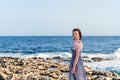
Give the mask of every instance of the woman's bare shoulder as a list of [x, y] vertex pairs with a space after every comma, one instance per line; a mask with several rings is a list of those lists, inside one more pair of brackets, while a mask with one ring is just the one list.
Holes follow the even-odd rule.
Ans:
[[80, 39], [78, 42], [78, 44], [83, 45], [83, 43]]
[[79, 47], [83, 46], [83, 42], [80, 40], [74, 43], [75, 46], [81, 46]]

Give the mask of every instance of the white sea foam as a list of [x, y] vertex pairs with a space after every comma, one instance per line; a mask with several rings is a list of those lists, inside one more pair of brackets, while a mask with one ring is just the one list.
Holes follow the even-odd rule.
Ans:
[[97, 70], [108, 71], [112, 71], [118, 73], [120, 76], [120, 58], [119, 60], [118, 58], [113, 60], [107, 61], [96, 62], [88, 63], [83, 63], [86, 65], [90, 66], [92, 69]]
[[0, 57], [14, 57], [25, 58], [38, 57], [46, 58], [51, 57], [59, 56], [64, 58], [71, 57], [71, 53], [67, 52], [51, 52], [47, 53], [43, 52], [45, 53], [41, 53], [33, 54], [35, 53], [31, 54], [27, 54], [17, 53], [0, 53]]
[[[118, 48], [114, 53], [108, 54], [98, 54], [100, 53], [96, 54], [91, 55], [93, 54], [86, 55], [90, 57], [90, 58], [93, 57], [100, 57], [111, 58], [115, 58], [113, 60], [105, 61], [98, 62], [86, 63], [83, 64], [90, 66], [92, 69], [106, 71], [111, 71], [115, 72], [120, 75], [120, 48]], [[85, 55], [85, 54], [84, 53], [84, 55]]]
[[[59, 57], [67, 58], [72, 56], [71, 52], [46, 52], [48, 53], [45, 52], [43, 53], [37, 53], [33, 54], [35, 53], [30, 54], [16, 53], [0, 53], [0, 57], [4, 57], [2, 56], [9, 57], [18, 57], [23, 58], [36, 57], [41, 57], [45, 58], [50, 57], [61, 56]], [[120, 58], [120, 48], [119, 48], [113, 53], [106, 54], [100, 53], [81, 53], [82, 56], [88, 56], [89, 58], [96, 57], [109, 58], [116, 58], [114, 59], [119, 58]]]
[[114, 54], [116, 58], [120, 58], [120, 48], [118, 48], [115, 52]]
[[89, 58], [96, 57], [108, 58], [112, 58], [116, 59], [119, 58], [120, 60], [120, 48], [119, 48], [113, 53], [106, 54], [100, 53], [82, 53], [82, 56], [88, 56]]

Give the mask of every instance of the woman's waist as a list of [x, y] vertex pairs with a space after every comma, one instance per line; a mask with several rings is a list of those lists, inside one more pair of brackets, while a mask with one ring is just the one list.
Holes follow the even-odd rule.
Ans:
[[[72, 63], [75, 59], [75, 57], [72, 57], [70, 61], [72, 61]], [[79, 56], [78, 62], [79, 60], [82, 61], [82, 60], [83, 59]]]
[[[76, 55], [74, 54], [72, 54], [72, 57], [76, 57]], [[78, 56], [81, 57], [81, 55]]]

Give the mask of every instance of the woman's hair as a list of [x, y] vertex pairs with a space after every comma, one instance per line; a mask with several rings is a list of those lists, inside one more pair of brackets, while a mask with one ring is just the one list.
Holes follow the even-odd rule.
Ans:
[[82, 38], [82, 34], [79, 28], [74, 28], [72, 31], [72, 32], [77, 31], [78, 31], [80, 39], [79, 40], [83, 39]]

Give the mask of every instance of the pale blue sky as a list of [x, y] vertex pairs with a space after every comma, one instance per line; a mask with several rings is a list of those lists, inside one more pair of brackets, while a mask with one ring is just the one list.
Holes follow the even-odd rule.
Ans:
[[71, 36], [72, 29], [76, 27], [80, 28], [84, 36], [87, 35], [91, 36], [104, 35], [113, 35], [117, 36], [118, 34], [120, 37], [120, 0], [1, 0], [0, 3], [0, 35], [32, 35], [32, 36], [36, 35], [43, 36], [45, 35], [50, 36], [57, 35], [68, 36], [70, 35]]

